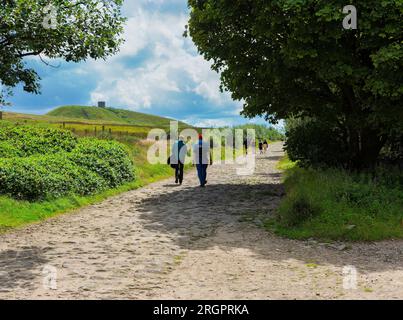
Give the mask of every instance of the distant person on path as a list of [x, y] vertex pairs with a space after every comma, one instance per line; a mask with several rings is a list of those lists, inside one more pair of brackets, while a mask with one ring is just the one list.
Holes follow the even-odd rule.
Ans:
[[207, 182], [207, 168], [209, 164], [212, 165], [212, 158], [210, 152], [210, 144], [207, 142], [203, 141], [203, 137], [200, 133], [198, 140], [198, 141], [193, 147], [194, 160], [194, 164], [196, 165], [198, 176], [200, 183], [200, 187], [205, 187], [205, 186]]
[[267, 140], [264, 140], [263, 145], [264, 153], [266, 154], [268, 150], [268, 144]]
[[184, 141], [184, 138], [181, 136], [178, 141], [175, 142], [172, 147], [172, 154], [170, 158], [170, 163], [173, 168], [175, 168], [175, 183], [178, 184], [182, 184], [183, 180], [184, 172], [184, 165], [187, 152], [187, 147]]
[[243, 142], [243, 145], [245, 149], [247, 155], [248, 153], [248, 140], [245, 138]]
[[263, 154], [263, 143], [260, 139], [259, 142], [259, 144], [258, 145], [260, 154]]

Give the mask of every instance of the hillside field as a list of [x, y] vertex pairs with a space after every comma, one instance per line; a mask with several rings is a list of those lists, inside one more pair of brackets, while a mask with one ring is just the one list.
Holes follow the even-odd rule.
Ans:
[[[160, 128], [168, 131], [171, 119], [120, 109], [92, 107], [76, 106], [63, 106], [55, 109], [45, 115], [37, 115], [8, 112], [3, 112], [3, 121], [19, 124], [31, 124], [48, 127], [67, 129], [73, 132], [79, 136], [109, 136], [121, 138], [128, 136], [139, 139], [145, 139], [151, 128]], [[193, 127], [183, 122], [179, 122], [179, 130]]]

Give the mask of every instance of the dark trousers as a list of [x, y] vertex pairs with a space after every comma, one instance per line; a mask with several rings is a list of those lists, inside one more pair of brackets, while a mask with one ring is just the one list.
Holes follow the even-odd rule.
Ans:
[[178, 182], [182, 183], [184, 174], [184, 164], [183, 164], [179, 162], [176, 167], [175, 172], [175, 177], [176, 181], [180, 181]]
[[207, 169], [208, 165], [206, 164], [197, 164], [196, 167], [197, 167], [198, 177], [200, 181], [200, 185], [205, 185], [207, 177]]

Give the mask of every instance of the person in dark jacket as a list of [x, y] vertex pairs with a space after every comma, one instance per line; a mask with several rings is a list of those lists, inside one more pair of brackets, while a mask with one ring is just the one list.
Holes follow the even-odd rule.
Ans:
[[258, 145], [258, 147], [261, 155], [262, 153], [263, 155], [263, 143], [260, 139]]
[[184, 141], [184, 138], [181, 136], [178, 141], [175, 142], [172, 147], [172, 154], [170, 159], [171, 163], [171, 164], [175, 169], [175, 183], [178, 184], [182, 184], [183, 182], [184, 172], [184, 168], [185, 160], [187, 152], [187, 147]]

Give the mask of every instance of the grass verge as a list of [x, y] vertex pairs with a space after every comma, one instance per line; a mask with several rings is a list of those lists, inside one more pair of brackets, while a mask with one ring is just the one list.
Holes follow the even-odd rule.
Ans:
[[279, 164], [279, 168], [285, 170], [285, 180], [286, 196], [282, 201], [275, 217], [265, 222], [265, 227], [282, 236], [295, 239], [302, 239], [315, 238], [325, 240], [373, 241], [378, 240], [396, 238], [403, 238], [403, 175], [398, 172], [390, 172], [380, 169], [375, 173], [369, 174], [353, 174], [342, 170], [334, 169], [319, 170], [299, 168], [285, 157]]

